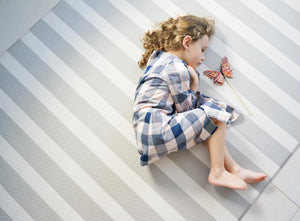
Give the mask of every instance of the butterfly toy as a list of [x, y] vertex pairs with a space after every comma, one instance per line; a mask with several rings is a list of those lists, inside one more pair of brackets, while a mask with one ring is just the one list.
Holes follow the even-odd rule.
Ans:
[[233, 71], [230, 67], [227, 57], [223, 57], [221, 63], [221, 71], [207, 70], [203, 72], [203, 74], [211, 79], [213, 79], [215, 84], [219, 85], [223, 85], [225, 79], [234, 92], [238, 98], [242, 103], [249, 113], [251, 115], [253, 114], [248, 107], [236, 90], [227, 78], [232, 78], [233, 76]]
[[233, 76], [233, 71], [230, 67], [227, 56], [222, 58], [221, 67], [221, 71], [207, 70], [203, 72], [203, 74], [211, 79], [213, 79], [215, 84], [219, 85], [223, 85], [224, 81], [224, 74], [227, 77], [232, 78]]

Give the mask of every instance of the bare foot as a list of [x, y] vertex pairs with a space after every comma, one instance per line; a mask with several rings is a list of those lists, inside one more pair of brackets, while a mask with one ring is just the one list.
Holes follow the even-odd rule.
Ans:
[[235, 175], [228, 172], [229, 171], [224, 170], [224, 171], [217, 173], [215, 173], [211, 171], [208, 178], [209, 183], [214, 185], [221, 186], [230, 187], [228, 188], [244, 190], [247, 189], [248, 186], [247, 185], [242, 179]]
[[263, 181], [268, 175], [264, 173], [257, 173], [253, 171], [247, 169], [241, 168], [239, 169], [231, 172], [234, 174], [238, 176], [247, 183], [257, 183]]

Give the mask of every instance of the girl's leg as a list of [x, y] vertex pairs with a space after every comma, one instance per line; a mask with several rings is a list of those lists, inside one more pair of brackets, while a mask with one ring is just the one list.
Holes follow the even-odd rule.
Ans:
[[[267, 174], [263, 173], [257, 173], [247, 169], [242, 168], [241, 166], [237, 164], [231, 156], [226, 146], [225, 145], [225, 140], [224, 141], [224, 145], [225, 147], [224, 152], [224, 163], [225, 169], [229, 172], [238, 176], [247, 183], [257, 183], [263, 181], [267, 176]], [[217, 124], [219, 124], [218, 121], [217, 121], [213, 119], [213, 121]]]
[[263, 173], [257, 173], [247, 169], [245, 169], [238, 165], [233, 159], [228, 151], [226, 146], [225, 145], [224, 164], [224, 165], [227, 171], [234, 174], [238, 176], [247, 183], [257, 183], [263, 181], [267, 176], [267, 174]]
[[218, 129], [214, 133], [214, 134], [205, 141], [204, 140], [204, 144], [208, 149], [210, 154], [211, 162], [211, 168], [210, 173], [208, 179], [209, 183], [220, 186], [224, 186], [235, 189], [247, 189], [247, 184], [239, 177], [226, 171], [224, 166], [225, 152], [226, 127], [225, 123], [218, 121], [213, 121], [218, 125]]

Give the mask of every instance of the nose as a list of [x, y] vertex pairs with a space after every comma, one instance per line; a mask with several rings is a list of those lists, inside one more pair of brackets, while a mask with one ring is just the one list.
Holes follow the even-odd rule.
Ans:
[[202, 63], [205, 59], [204, 53], [201, 58]]

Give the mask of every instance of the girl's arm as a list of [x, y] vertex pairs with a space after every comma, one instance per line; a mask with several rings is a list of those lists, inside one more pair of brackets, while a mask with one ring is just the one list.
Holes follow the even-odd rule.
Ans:
[[191, 77], [191, 82], [190, 86], [191, 90], [193, 90], [196, 94], [199, 84], [199, 79], [197, 74], [193, 67], [192, 67], [188, 65], [188, 69], [190, 73]]
[[[178, 113], [194, 109], [196, 105], [197, 101], [197, 97], [195, 92], [191, 89], [191, 75], [194, 75], [194, 73], [191, 74], [187, 67], [187, 65], [182, 62], [172, 62], [166, 66], [162, 75], [164, 79], [167, 83], [170, 94], [174, 102], [176, 110]], [[192, 84], [197, 86], [192, 86], [195, 91], [197, 90], [198, 83], [194, 79]], [[196, 74], [197, 76], [197, 71]]]

